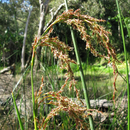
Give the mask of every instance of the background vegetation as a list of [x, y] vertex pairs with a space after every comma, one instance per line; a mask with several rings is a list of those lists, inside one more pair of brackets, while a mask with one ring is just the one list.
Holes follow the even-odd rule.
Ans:
[[[1, 32], [0, 37], [0, 47], [1, 49], [0, 54], [1, 60], [4, 53], [8, 52], [8, 56], [6, 58], [11, 62], [9, 64], [20, 62], [21, 58], [21, 52], [25, 29], [27, 17], [29, 12], [30, 11], [24, 8], [29, 5], [33, 6], [32, 12], [30, 18], [27, 35], [26, 46], [26, 60], [25, 58], [26, 62], [28, 58], [31, 45], [34, 39], [34, 36], [37, 35], [38, 28], [39, 24], [39, 2], [28, 1], [24, 1], [24, 2], [19, 0], [17, 1], [12, 1], [14, 0], [6, 2], [2, 1], [1, 0], [0, 7], [0, 11], [2, 12], [0, 15], [0, 28]], [[80, 8], [82, 13], [86, 14], [99, 19], [105, 19], [106, 21], [104, 25], [106, 29], [112, 32], [112, 37], [111, 35], [110, 40], [113, 45], [116, 49], [117, 53], [122, 53], [123, 51], [123, 47], [121, 39], [120, 25], [118, 19], [118, 15], [117, 11], [116, 2], [112, 0], [106, 1], [101, 0], [83, 1], [75, 0], [77, 1], [70, 1], [69, 4], [69, 8], [77, 9]], [[52, 36], [56, 35], [63, 41], [70, 45], [72, 45], [71, 38], [68, 36], [70, 36], [70, 32], [69, 27], [68, 27], [64, 24], [58, 23], [60, 24], [58, 24], [54, 26], [54, 31], [56, 33]], [[60, 0], [56, 1], [51, 0], [49, 3], [48, 10], [46, 16], [45, 25], [47, 24], [52, 16], [59, 6], [64, 1]], [[128, 27], [129, 25], [129, 14], [130, 16], [129, 8], [129, 1], [125, 0], [119, 0], [119, 3], [121, 6], [122, 15], [124, 16], [124, 22], [128, 23]], [[92, 62], [94, 58], [89, 51], [83, 51], [84, 45], [85, 45], [78, 35], [79, 35], [77, 32], [77, 40], [81, 51], [80, 51], [82, 59], [82, 61], [86, 62], [86, 55], [88, 54]], [[123, 24], [124, 31], [127, 51], [129, 52], [130, 48], [129, 47], [129, 39], [127, 31], [125, 24]], [[60, 15], [64, 10], [65, 9], [61, 9], [59, 13]], [[1, 65], [5, 62], [4, 61], [0, 61]], [[73, 58], [75, 57], [72, 53], [71, 56]], [[8, 63], [6, 61], [5, 64], [7, 64]], [[11, 48], [13, 45], [13, 49]], [[18, 58], [13, 58], [16, 57]]]
[[[39, 36], [38, 35], [40, 16], [40, 5], [39, 1], [27, 0], [0, 0], [0, 31], [1, 29], [0, 38], [0, 70], [9, 66], [15, 63], [16, 72], [13, 80], [21, 83], [12, 86], [17, 88], [14, 92], [14, 96], [24, 100], [19, 101], [26, 103], [27, 99], [31, 101], [31, 96], [29, 92], [28, 94], [31, 85], [30, 62], [30, 57], [32, 54], [32, 44], [34, 41], [35, 36]], [[116, 94], [116, 99], [123, 96], [126, 91], [126, 79], [125, 70], [126, 66], [124, 62], [125, 61], [124, 50], [122, 42], [121, 31], [120, 27], [119, 16], [116, 1], [112, 0], [72, 0], [68, 1], [69, 8], [70, 8], [75, 10], [79, 8], [82, 14], [86, 14], [91, 16], [95, 18], [102, 19], [106, 20], [106, 22], [100, 24], [107, 30], [111, 32], [110, 38], [110, 42], [115, 48], [117, 55], [118, 59], [124, 63], [118, 63], [119, 75], [116, 83], [118, 92]], [[88, 95], [90, 99], [103, 99], [112, 100], [113, 96], [113, 84], [114, 80], [113, 75], [113, 71], [110, 64], [103, 58], [95, 57], [91, 54], [90, 50], [85, 50], [85, 42], [81, 38], [78, 32], [74, 30], [79, 50], [79, 53], [81, 58], [83, 71], [85, 75], [85, 79], [88, 91]], [[34, 71], [34, 92], [39, 89], [41, 76], [43, 76], [45, 85], [44, 92], [47, 92], [53, 90], [58, 91], [63, 83], [65, 79], [64, 75], [66, 71], [59, 68], [59, 60], [54, 59], [53, 55], [48, 47], [43, 47], [40, 55], [40, 59], [38, 59], [38, 63], [40, 63], [40, 69]], [[130, 38], [129, 34], [130, 28], [130, 0], [118, 0], [121, 11], [121, 17], [123, 24], [123, 28], [126, 45], [127, 55], [129, 62], [130, 45]], [[53, 28], [54, 30], [50, 37], [54, 36], [58, 36], [59, 39], [69, 45], [69, 46], [74, 47], [70, 36], [71, 34], [70, 27], [63, 23], [56, 23]], [[113, 120], [109, 122], [110, 120], [104, 123], [96, 123], [96, 128], [107, 129], [113, 129], [117, 127], [119, 129], [126, 129], [127, 123], [124, 117], [120, 123], [121, 116], [118, 116], [118, 110], [112, 109], [112, 112], [116, 113]], [[62, 125], [56, 126], [50, 122], [50, 127], [47, 129], [53, 129], [55, 128], [67, 130], [68, 129], [75, 129], [75, 124], [73, 120], [69, 118], [65, 113], [61, 113], [61, 118], [59, 122], [57, 121], [59, 118], [52, 119], [54, 120], [52, 121]], [[48, 24], [50, 20], [55, 14], [58, 8], [65, 1], [61, 0], [49, 0], [48, 6], [46, 6], [46, 11], [44, 21], [45, 22], [43, 28]], [[29, 20], [28, 29], [26, 40], [25, 61], [25, 66], [26, 74], [21, 72], [21, 54], [23, 43], [26, 24], [29, 12], [29, 6], [32, 10], [31, 15]], [[79, 68], [76, 64], [70, 64], [71, 66], [77, 81], [77, 87], [80, 91], [80, 98], [84, 99], [83, 91], [81, 83]], [[32, 122], [32, 118], [29, 120], [25, 111], [25, 114], [22, 119], [23, 124], [25, 129], [33, 129]], [[63, 96], [67, 96], [71, 98], [75, 98], [76, 94], [65, 89]], [[96, 39], [92, 43], [97, 50], [102, 53], [107, 53], [101, 47], [96, 45]], [[42, 110], [42, 105], [39, 112], [46, 115], [51, 108], [50, 106], [44, 110]], [[70, 58], [76, 60], [74, 49], [73, 51], [69, 53]], [[18, 122], [17, 124], [12, 125], [12, 129], [19, 129]], [[58, 15], [59, 15], [65, 11], [64, 7], [59, 10]], [[87, 25], [85, 25], [88, 30], [88, 34], [92, 35]], [[1, 128], [5, 129], [4, 125], [8, 125], [3, 124]], [[47, 0], [42, 1], [45, 5]], [[11, 115], [12, 111], [9, 111], [9, 115]], [[23, 99], [22, 95], [26, 96]], [[26, 111], [26, 105], [24, 110]], [[22, 77], [22, 80], [19, 78]], [[71, 124], [70, 126], [67, 124]]]

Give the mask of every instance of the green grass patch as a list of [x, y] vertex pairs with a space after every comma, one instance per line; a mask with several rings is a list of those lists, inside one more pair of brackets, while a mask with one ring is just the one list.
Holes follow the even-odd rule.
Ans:
[[[85, 75], [85, 79], [89, 95], [90, 99], [94, 99], [102, 97], [103, 98], [112, 99], [113, 93], [113, 85], [114, 79], [113, 70], [110, 66], [104, 65], [106, 66], [101, 66], [100, 64], [88, 65], [84, 63], [82, 63], [83, 67], [83, 71]], [[124, 63], [117, 64], [117, 69], [118, 67], [119, 74], [117, 78], [116, 85], [118, 92], [117, 90], [116, 95], [120, 95], [121, 91], [125, 90], [126, 88], [126, 83], [124, 79], [125, 79], [125, 63], [123, 62]], [[83, 98], [84, 98], [83, 93], [82, 85], [80, 77], [80, 73], [76, 64], [71, 64], [72, 69], [74, 73], [75, 78], [77, 81], [76, 87], [80, 90], [80, 97]], [[63, 95], [65, 96], [74, 97], [76, 96], [75, 93], [69, 92], [68, 88], [66, 87]], [[58, 77], [63, 80], [60, 80], [60, 84], [63, 84], [64, 82], [65, 77], [63, 72], [62, 75], [59, 67], [59, 73]]]

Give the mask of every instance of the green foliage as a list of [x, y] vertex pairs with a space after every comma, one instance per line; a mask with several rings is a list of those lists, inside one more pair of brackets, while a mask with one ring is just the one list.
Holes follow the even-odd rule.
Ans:
[[[70, 65], [74, 73], [79, 71], [79, 66], [78, 68], [77, 64], [73, 64], [71, 63]], [[88, 65], [85, 63], [80, 64], [82, 65], [82, 69], [85, 70], [88, 68]]]
[[86, 14], [96, 18], [103, 18], [103, 16], [104, 16], [106, 12], [105, 13], [105, 8], [104, 8], [102, 3], [100, 1], [94, 0], [90, 0], [82, 2], [81, 7], [80, 8], [83, 14]]
[[[96, 18], [102, 18], [104, 16], [105, 12], [104, 12], [105, 10], [101, 2], [100, 2], [96, 0], [93, 0], [89, 1], [91, 0], [86, 1], [76, 0], [72, 0], [68, 1], [69, 8], [73, 9], [75, 10], [79, 8], [80, 9], [81, 9], [82, 14], [86, 14]], [[53, 9], [53, 12], [55, 12], [59, 6], [59, 5], [63, 3], [63, 0], [52, 0], [49, 4], [49, 9]], [[64, 9], [59, 12], [61, 13], [65, 10]]]
[[0, 49], [1, 47], [0, 55], [1, 59], [2, 57], [7, 59], [5, 61], [3, 60], [2, 62], [7, 65], [11, 65], [16, 62], [19, 62], [19, 57], [21, 57], [21, 48], [20, 44], [23, 40], [23, 37], [19, 35], [20, 36], [16, 37], [17, 33], [12, 33], [12, 31], [10, 31], [9, 29], [4, 31], [6, 32], [2, 35], [0, 35], [0, 42], [1, 44]]
[[[105, 10], [105, 14], [103, 18], [104, 19], [108, 20], [107, 21], [107, 24], [105, 24], [105, 27], [109, 29], [109, 31], [110, 29], [112, 33], [112, 37], [110, 37], [112, 43], [115, 47], [117, 51], [118, 48], [118, 52], [123, 52], [123, 46], [121, 40], [121, 35], [120, 26], [118, 20], [119, 16], [116, 4], [116, 1], [110, 0], [105, 1], [101, 0], [100, 1], [102, 4]], [[123, 15], [125, 17], [130, 17], [130, 14], [128, 10], [129, 10], [130, 6], [129, 1], [125, 0], [119, 0], [119, 5], [121, 5], [122, 16]], [[127, 37], [127, 33], [128, 34], [124, 25], [123, 25], [125, 37], [126, 39], [126, 45], [129, 51], [129, 41]]]
[[[11, 61], [9, 61], [10, 63], [8, 64], [11, 64], [15, 62], [20, 62], [21, 60], [21, 51], [23, 40], [23, 36], [25, 28], [26, 21], [28, 14], [28, 10], [25, 9], [23, 5], [23, 1], [21, 0], [17, 1], [9, 1], [8, 3], [4, 2], [5, 3], [0, 2], [0, 28], [1, 32], [0, 37], [0, 63], [3, 53], [7, 53], [8, 51], [8, 55], [5, 57], [7, 58]], [[26, 42], [26, 58], [28, 58], [28, 55], [31, 47], [30, 47], [33, 40], [34, 36], [38, 29], [38, 20], [37, 20], [39, 16], [39, 8], [38, 2], [31, 2], [34, 7], [30, 20], [29, 29]], [[6, 63], [5, 63], [5, 64], [9, 65]], [[17, 49], [17, 54], [16, 52]], [[10, 59], [9, 57], [10, 55]], [[11, 43], [13, 44], [10, 44]]]
[[127, 26], [130, 31], [130, 17], [125, 17], [124, 21], [127, 25]]

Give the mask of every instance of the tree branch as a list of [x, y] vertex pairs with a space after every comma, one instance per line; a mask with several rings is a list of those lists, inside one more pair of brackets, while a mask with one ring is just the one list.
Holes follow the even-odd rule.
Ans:
[[53, 15], [52, 15], [51, 19], [44, 28], [43, 31], [44, 32], [48, 27], [56, 18], [56, 17], [59, 12], [65, 5], [64, 3], [62, 4], [61, 4]]

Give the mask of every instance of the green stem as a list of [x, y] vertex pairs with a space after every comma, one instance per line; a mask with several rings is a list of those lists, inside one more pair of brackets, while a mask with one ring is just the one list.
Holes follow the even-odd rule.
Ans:
[[[73, 43], [74, 45], [76, 57], [80, 72], [81, 79], [84, 92], [85, 99], [87, 107], [87, 109], [90, 109], [90, 103], [87, 91], [87, 89], [84, 76], [82, 67], [80, 58], [78, 49], [76, 40], [73, 29], [72, 28], [71, 26], [70, 29]], [[91, 130], [94, 130], [94, 124], [92, 116], [90, 114], [89, 118], [90, 126]], [[68, 9], [67, 0], [63, 0], [65, 1], [66, 11], [68, 11]]]
[[126, 67], [126, 71], [127, 85], [127, 89], [128, 103], [128, 130], [130, 130], [130, 92], [129, 81], [129, 77], [128, 73], [129, 73], [127, 59], [127, 52], [125, 44], [125, 40], [124, 35], [122, 22], [121, 17], [121, 12], [119, 7], [118, 0], [116, 0], [117, 7], [119, 15], [120, 24], [122, 37], [124, 50], [125, 57]]
[[[32, 55], [31, 66], [31, 85], [32, 91], [32, 95], [33, 109], [33, 114], [34, 122], [34, 126], [35, 130], [37, 130], [37, 126], [36, 117], [35, 104], [34, 92], [33, 83], [33, 73], [34, 59], [34, 55]], [[35, 49], [33, 49], [34, 54], [35, 53]]]
[[20, 114], [17, 107], [14, 95], [13, 96], [13, 91], [12, 93], [13, 101], [16, 111], [18, 119], [20, 125], [20, 129], [23, 130], [24, 130], [23, 124], [20, 117]]
[[124, 22], [125, 23], [128, 34], [128, 35], [130, 39], [130, 31], [128, 26], [126, 22], [122, 13], [120, 12]]

